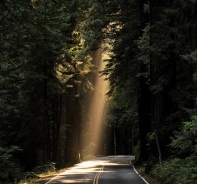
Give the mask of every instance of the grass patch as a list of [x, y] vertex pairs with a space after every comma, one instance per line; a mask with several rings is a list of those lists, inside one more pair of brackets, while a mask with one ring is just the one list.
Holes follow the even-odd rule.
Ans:
[[22, 179], [18, 182], [15, 182], [15, 184], [44, 184], [60, 173], [64, 172], [65, 171], [69, 169], [67, 168], [62, 169], [53, 171], [49, 171], [44, 173], [36, 174], [34, 173], [28, 174]]

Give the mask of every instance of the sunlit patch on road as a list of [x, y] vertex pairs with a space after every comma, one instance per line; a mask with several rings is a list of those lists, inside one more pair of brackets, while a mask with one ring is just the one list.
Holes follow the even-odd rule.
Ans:
[[137, 183], [135, 184], [142, 184], [146, 183], [136, 173], [131, 164], [130, 161], [135, 159], [135, 157], [130, 155], [118, 155], [120, 156], [115, 156], [101, 157], [94, 160], [83, 162], [78, 164], [57, 176], [50, 181], [45, 184], [57, 184], [66, 183], [73, 184], [71, 183], [92, 184], [96, 184], [100, 183], [105, 184], [111, 183], [115, 184], [119, 182], [120, 183], [124, 180], [125, 184], [130, 182], [131, 181], [137, 181]]

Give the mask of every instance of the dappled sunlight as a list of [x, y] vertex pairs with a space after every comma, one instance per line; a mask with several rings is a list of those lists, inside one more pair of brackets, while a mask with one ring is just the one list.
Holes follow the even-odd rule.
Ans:
[[88, 162], [83, 162], [79, 164], [77, 164], [73, 167], [70, 168], [64, 172], [58, 175], [49, 182], [52, 183], [79, 183], [83, 182], [84, 183], [88, 183], [93, 180], [93, 179], [95, 175], [99, 170], [98, 164], [99, 166], [100, 164], [100, 162], [86, 161]]
[[101, 161], [86, 161], [88, 162], [83, 162], [79, 164], [78, 164], [74, 167], [66, 171], [67, 174], [76, 174], [86, 172], [84, 173], [97, 172], [98, 170], [98, 166], [102, 165], [105, 162]]
[[[125, 156], [121, 155], [119, 156], [112, 156], [102, 157], [92, 160], [83, 162], [75, 165], [64, 172], [60, 174], [50, 181], [50, 184], [53, 183], [79, 183], [92, 183], [92, 182], [96, 177], [98, 173], [104, 174], [107, 173], [111, 173], [110, 176], [112, 173], [112, 177], [116, 174], [117, 170], [116, 169], [120, 168], [123, 170], [129, 168], [127, 167], [131, 167], [130, 162], [130, 161], [135, 159], [135, 157], [130, 155]], [[125, 174], [133, 174], [132, 172], [128, 172]], [[114, 168], [115, 165], [115, 170], [111, 170], [112, 166]]]
[[[102, 166], [106, 167], [107, 166], [129, 166], [130, 163], [128, 162], [134, 159], [134, 156], [110, 156], [102, 158], [104, 157], [102, 157], [99, 161], [99, 158], [96, 159], [98, 160], [93, 160], [84, 162], [77, 164], [73, 167], [70, 168], [70, 169], [60, 175], [69, 174], [76, 174], [89, 173], [94, 172], [94, 173], [99, 171], [100, 167]], [[109, 161], [108, 157], [109, 158], [113, 158], [113, 160]], [[126, 158], [124, 162], [123, 161], [122, 159], [123, 157]]]
[[57, 177], [55, 181], [53, 181], [49, 182], [54, 184], [56, 183], [60, 184], [58, 183], [83, 183], [81, 182], [85, 183], [89, 183], [89, 182], [93, 180], [91, 179], [85, 179], [83, 178], [79, 179], [75, 179], [75, 178], [74, 176], [72, 180], [72, 178], [70, 179], [66, 178], [68, 177], [62, 176], [63, 177], [58, 177], [58, 180]]
[[105, 160], [97, 161], [92, 160], [94, 161], [92, 161], [88, 161], [77, 164], [73, 167], [72, 167], [64, 172], [60, 174], [50, 181], [50, 183], [78, 183], [82, 182], [84, 183], [88, 183], [94, 179], [96, 173], [99, 172], [100, 168], [106, 161]]

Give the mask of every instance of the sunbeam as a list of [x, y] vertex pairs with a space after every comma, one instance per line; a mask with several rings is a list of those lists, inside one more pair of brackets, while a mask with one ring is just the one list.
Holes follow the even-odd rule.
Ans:
[[83, 141], [83, 145], [87, 146], [91, 146], [91, 149], [85, 153], [96, 156], [102, 154], [102, 150], [103, 134], [103, 124], [105, 116], [104, 116], [106, 100], [107, 97], [106, 94], [108, 87], [108, 81], [105, 81], [104, 78], [99, 72], [103, 70], [105, 66], [105, 62], [103, 62], [104, 57], [108, 56], [103, 54], [101, 49], [98, 49], [93, 55], [93, 62], [96, 67], [97, 67], [95, 73], [94, 73], [92, 78], [94, 87], [94, 89], [90, 104], [90, 108], [89, 108], [87, 124], [88, 128], [87, 128], [89, 136], [85, 137]]

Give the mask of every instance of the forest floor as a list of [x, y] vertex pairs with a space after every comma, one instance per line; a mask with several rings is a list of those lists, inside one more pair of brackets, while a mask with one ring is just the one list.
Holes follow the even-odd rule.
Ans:
[[149, 175], [147, 174], [139, 174], [150, 184], [156, 184], [155, 180]]
[[143, 165], [133, 164], [135, 168], [140, 175], [142, 177], [150, 184], [157, 184], [156, 180], [149, 174], [146, 174], [145, 171], [145, 166]]
[[49, 181], [56, 176], [62, 172], [63, 172], [69, 169], [70, 168], [66, 168], [64, 169], [63, 169], [52, 172], [45, 174], [40, 175], [39, 177], [35, 182], [35, 184], [44, 184]]
[[59, 173], [56, 172], [54, 172], [49, 174], [43, 175], [38, 179], [37, 180], [36, 182], [35, 180], [35, 184], [44, 184], [49, 181]]
[[37, 175], [32, 175], [34, 176], [24, 179], [23, 179], [19, 182], [14, 183], [17, 184], [44, 184], [49, 181], [56, 176], [61, 173], [69, 169], [69, 168], [70, 167], [59, 170], [51, 172], [49, 172]]

